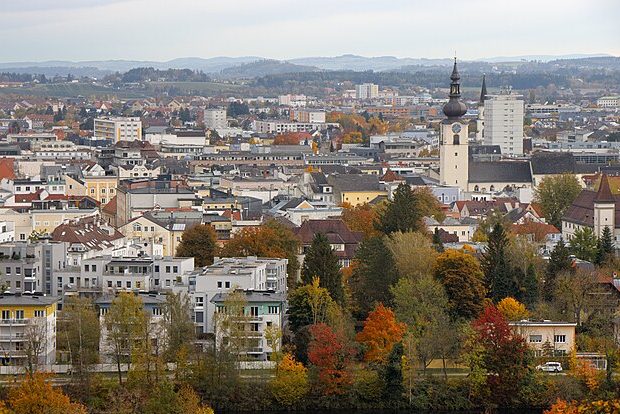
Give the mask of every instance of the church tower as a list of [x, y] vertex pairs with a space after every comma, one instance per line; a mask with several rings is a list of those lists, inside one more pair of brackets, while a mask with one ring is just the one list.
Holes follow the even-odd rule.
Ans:
[[457, 186], [466, 191], [468, 190], [468, 164], [469, 160], [468, 147], [468, 126], [467, 122], [462, 122], [461, 118], [467, 111], [466, 105], [460, 101], [460, 76], [458, 72], [456, 58], [455, 59], [451, 79], [449, 102], [443, 107], [443, 111], [447, 118], [440, 125], [440, 185]]
[[597, 237], [601, 237], [605, 227], [609, 227], [609, 228], [613, 237], [615, 230], [615, 198], [611, 191], [609, 181], [606, 174], [602, 174], [598, 190], [593, 201], [594, 215], [593, 219], [594, 233]]
[[488, 96], [486, 85], [485, 75], [483, 74], [481, 90], [480, 99], [478, 103], [478, 115], [477, 122], [476, 141], [483, 141], [484, 121], [484, 103], [487, 99], [487, 94]]

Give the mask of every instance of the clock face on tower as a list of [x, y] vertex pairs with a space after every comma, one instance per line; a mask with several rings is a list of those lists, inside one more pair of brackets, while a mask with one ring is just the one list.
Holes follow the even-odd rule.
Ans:
[[461, 125], [458, 123], [454, 123], [451, 128], [453, 133], [459, 133], [461, 130]]

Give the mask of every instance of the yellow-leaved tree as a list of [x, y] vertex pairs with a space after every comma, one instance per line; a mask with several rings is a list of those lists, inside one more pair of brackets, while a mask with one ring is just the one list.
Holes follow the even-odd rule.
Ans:
[[497, 308], [508, 321], [517, 321], [529, 318], [529, 313], [526, 308], [524, 304], [511, 297], [507, 297], [498, 302]]
[[278, 369], [275, 377], [270, 384], [270, 388], [273, 396], [279, 403], [286, 407], [290, 407], [302, 399], [309, 392], [309, 384], [307, 370], [302, 363], [296, 361], [290, 353], [286, 353], [282, 358], [278, 365]]

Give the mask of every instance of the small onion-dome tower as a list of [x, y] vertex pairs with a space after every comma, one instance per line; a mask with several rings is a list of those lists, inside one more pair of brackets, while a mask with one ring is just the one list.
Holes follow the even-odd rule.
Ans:
[[466, 105], [459, 100], [461, 95], [460, 90], [460, 76], [458, 72], [457, 65], [456, 57], [455, 57], [453, 69], [450, 79], [451, 79], [449, 101], [443, 108], [444, 114], [450, 119], [457, 119], [464, 115], [467, 111]]

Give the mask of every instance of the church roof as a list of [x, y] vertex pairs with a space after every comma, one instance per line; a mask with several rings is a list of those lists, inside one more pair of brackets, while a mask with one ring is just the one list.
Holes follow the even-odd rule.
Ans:
[[614, 196], [611, 191], [608, 178], [606, 174], [602, 174], [602, 175], [598, 190], [594, 199], [594, 202], [601, 203], [606, 203], [615, 202]]
[[469, 162], [469, 183], [531, 183], [532, 181], [530, 166], [529, 162], [517, 161], [492, 161], [488, 162]]
[[479, 101], [480, 105], [483, 105], [484, 101], [488, 99], [487, 97], [488, 93], [487, 92], [486, 81], [485, 77], [486, 78], [485, 74], [483, 74], [482, 82], [480, 99]]
[[[594, 204], [598, 191], [588, 190], [582, 190], [572, 204], [566, 211], [561, 220], [573, 223], [590, 227], [594, 226]], [[612, 195], [615, 206], [615, 222], [617, 228], [620, 224], [620, 195]]]

